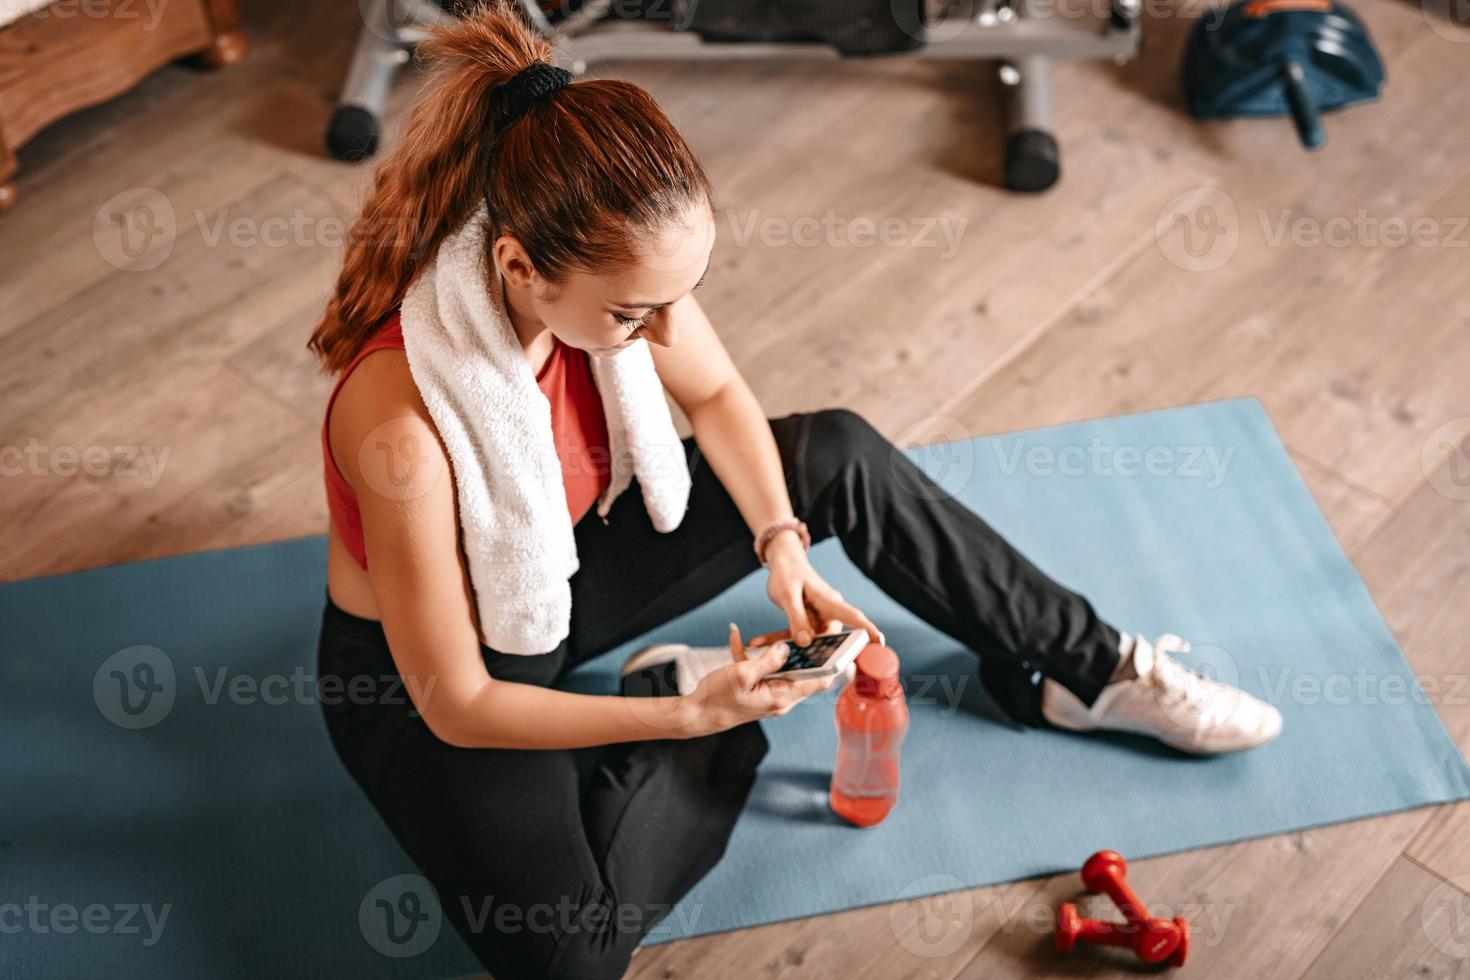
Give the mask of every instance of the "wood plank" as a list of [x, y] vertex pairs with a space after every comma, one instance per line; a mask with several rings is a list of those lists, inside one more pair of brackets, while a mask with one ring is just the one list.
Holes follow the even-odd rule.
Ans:
[[1470, 801], [1439, 806], [1406, 850], [1405, 855], [1419, 865], [1446, 881], [1456, 882], [1461, 889], [1470, 889]]
[[773, 979], [838, 976], [861, 980], [940, 980], [953, 976], [993, 934], [1030, 927], [1038, 915], [1045, 919], [1050, 913], [1034, 899], [1038, 882], [1030, 881], [909, 900], [895, 904], [854, 909], [834, 914], [649, 947], [634, 959], [628, 978], [696, 978], [714, 980], [742, 980], [756, 974]]
[[[208, 229], [182, 235], [164, 264], [142, 273], [120, 272], [0, 338], [0, 395], [8, 409], [0, 425], [0, 445], [26, 446], [32, 439], [45, 447], [139, 446], [170, 453], [166, 479], [145, 489], [128, 480], [81, 481], [55, 471], [6, 486], [4, 520], [49, 529], [7, 547], [0, 575], [19, 577], [206, 547], [213, 541], [244, 543], [234, 522], [253, 517], [257, 503], [313, 469], [320, 479], [319, 419], [309, 419], [228, 365], [231, 355], [248, 350], [261, 329], [252, 297], [266, 295], [285, 306], [304, 306], [319, 290], [307, 271], [312, 260], [333, 261], [322, 249], [252, 246], [249, 235], [268, 232], [319, 205], [320, 198], [288, 177], [270, 175], [227, 207], [245, 225], [236, 240], [227, 231], [212, 241]], [[68, 365], [63, 378], [35, 366], [59, 361]], [[88, 525], [110, 527], [106, 536], [78, 532]]]
[[1460, 889], [1443, 881], [1409, 861], [1400, 858], [1376, 886], [1305, 975], [1303, 980], [1335, 980], [1346, 977], [1463, 977], [1470, 968], [1470, 895], [1461, 889], [1470, 882], [1463, 878]]
[[[1384, 180], [1385, 119], [1382, 112], [1334, 117], [1332, 148], [1306, 168], [1287, 156], [1265, 158], [1229, 176], [1223, 185], [1239, 219], [1237, 248], [1219, 268], [1191, 272], [1179, 227], [1081, 302], [1015, 361], [947, 412], [963, 423], [998, 430], [1245, 394], [1260, 394], [1290, 446], [1385, 500], [1401, 501], [1418, 477], [1417, 452], [1435, 425], [1459, 413], [1449, 378], [1459, 365], [1465, 299], [1450, 284], [1463, 255], [1451, 247], [1422, 255], [1389, 248], [1301, 249], [1274, 247], [1260, 230], [1257, 214], [1275, 216], [1282, 206], [1307, 216], [1352, 215], [1366, 204], [1375, 214], [1414, 217], [1452, 214], [1463, 207], [1464, 156], [1443, 152], [1446, 139], [1470, 147], [1470, 132], [1450, 118], [1421, 117], [1418, 125], [1392, 137], [1393, 180]], [[1400, 97], [1433, 101], [1448, 60], [1442, 40], [1426, 32], [1404, 55], [1410, 60], [1395, 75]], [[1385, 360], [1404, 371], [1428, 371], [1427, 380], [1401, 374], [1375, 382], [1366, 366], [1387, 342], [1399, 346], [1402, 356]], [[1416, 288], [1387, 290], [1384, 284], [1409, 282]], [[1361, 388], [1364, 384], [1383, 386], [1382, 395]]]
[[[0, 555], [0, 580], [11, 580], [129, 561], [252, 543], [250, 519], [308, 470], [320, 478], [320, 447], [313, 456], [301, 420], [233, 372], [215, 367], [175, 373], [173, 383], [130, 406], [120, 406], [116, 417], [76, 440], [40, 428], [36, 441], [37, 470], [7, 477], [2, 522], [7, 528], [37, 528], [35, 533], [9, 535]], [[106, 462], [79, 473], [78, 461], [101, 455]]]
[[[116, 414], [119, 402], [136, 400], [140, 385], [228, 358], [259, 335], [257, 295], [285, 305], [319, 295], [320, 285], [310, 270], [330, 268], [335, 259], [328, 246], [295, 246], [291, 223], [304, 220], [308, 236], [323, 206], [319, 195], [287, 175], [267, 174], [236, 198], [226, 199], [198, 223], [181, 223], [175, 240], [159, 239], [159, 249], [141, 256], [138, 272], [119, 270], [57, 306], [25, 321], [0, 340], [0, 392], [7, 402], [6, 424], [46, 431], [103, 413]], [[28, 367], [64, 355], [73, 384], [62, 391], [48, 375]]]
[[1350, 555], [1355, 554], [1391, 516], [1393, 509], [1389, 503], [1349, 483], [1338, 474], [1313, 460], [1298, 453], [1293, 453], [1292, 458], [1313, 496], [1326, 517], [1344, 551]]
[[[1417, 532], [1383, 542], [1382, 549], [1394, 548], [1402, 561], [1415, 569], [1398, 592], [1384, 602], [1385, 613], [1400, 624], [1397, 629], [1412, 633], [1415, 645], [1459, 652], [1470, 617], [1457, 599], [1470, 587], [1470, 568], [1462, 561], [1470, 542], [1470, 522], [1464, 518], [1465, 502], [1440, 491], [1444, 481], [1432, 481], [1422, 489], [1404, 513], [1415, 522]], [[1446, 881], [1459, 881], [1463, 887], [1470, 875], [1470, 801], [1439, 807], [1405, 852], [1406, 856]], [[1470, 757], [1470, 678], [1461, 659], [1447, 659], [1443, 668], [1424, 677], [1426, 687], [1462, 752]]]
[[[1438, 246], [1388, 248], [1391, 258], [1326, 305], [1306, 330], [1301, 331], [1246, 382], [1265, 393], [1280, 414], [1284, 439], [1351, 480], [1391, 500], [1401, 500], [1425, 478], [1421, 452], [1438, 428], [1470, 414], [1464, 379], [1470, 367], [1470, 353], [1459, 342], [1470, 323], [1470, 299], [1449, 282], [1470, 263], [1470, 178], [1469, 171], [1447, 193], [1410, 214], [1455, 237]], [[1402, 357], [1383, 358], [1383, 348], [1387, 344], [1402, 345]], [[1412, 274], [1416, 285], [1410, 291], [1393, 288]]]
[[1464, 561], [1470, 542], [1470, 510], [1463, 501], [1446, 496], [1427, 480], [1363, 551], [1357, 563], [1386, 622], [1393, 631], [1422, 685], [1426, 699], [1433, 704], [1450, 735], [1463, 749], [1470, 745], [1470, 689], [1463, 656], [1463, 638], [1470, 629], [1470, 605], [1458, 600], [1470, 590], [1470, 566]]
[[[824, 161], [822, 208], [812, 206], [809, 173], [773, 171], [748, 190], [738, 181], [729, 194], [739, 223], [769, 217], [786, 226], [826, 218], [829, 207], [838, 220], [835, 233], [817, 247], [805, 248], [757, 239], [743, 245], [723, 236], [717, 252], [732, 265], [719, 268], [737, 283], [705, 301], [748, 379], [773, 414], [837, 403], [857, 406], [881, 428], [893, 434], [929, 411], [914, 392], [953, 392], [1030, 337], [1132, 247], [1135, 226], [1158, 211], [1149, 195], [1160, 185], [1178, 190], [1201, 183], [1205, 176], [1154, 152], [1159, 133], [1059, 118], [1073, 159], [1084, 161], [1049, 196], [1045, 206], [973, 182], [998, 150], [971, 111], [928, 115], [921, 129], [880, 101], [845, 126], [833, 125], [811, 152]], [[1058, 105], [1088, 104], [1082, 92], [1089, 79], [1083, 66], [1067, 66], [1059, 72]], [[864, 223], [891, 222], [898, 232], [891, 247], [855, 245]], [[947, 221], [953, 237], [934, 247], [923, 246], [927, 229]], [[947, 89], [974, 90], [958, 81], [978, 74], [972, 65], [952, 68]], [[770, 286], [761, 291], [770, 299], [752, 308], [747, 284], [753, 277]], [[938, 152], [954, 161], [942, 170], [925, 163]], [[894, 131], [914, 134], [912, 144], [893, 141]]]
[[[1129, 880], [1155, 914], [1181, 915], [1190, 920], [1193, 939], [1187, 968], [1191, 977], [1237, 980], [1241, 977], [1295, 977], [1306, 969], [1424, 821], [1423, 810], [1130, 863]], [[959, 975], [964, 978], [1078, 976], [1120, 978], [1138, 975], [1138, 963], [1112, 950], [1082, 949], [1062, 957], [1051, 951], [1049, 933], [999, 933]], [[1049, 878], [1042, 893], [1050, 906], [1082, 895], [1076, 874]], [[1092, 898], [1087, 906], [1099, 916], [1107, 914], [1106, 900]]]
[[[1373, 545], [1372, 552], [1381, 561], [1404, 569], [1393, 585], [1379, 596], [1380, 607], [1404, 644], [1424, 688], [1463, 753], [1470, 754], [1470, 679], [1460, 655], [1466, 630], [1470, 625], [1470, 611], [1456, 599], [1470, 590], [1470, 567], [1463, 561], [1470, 541], [1470, 516], [1463, 500], [1442, 493], [1443, 480], [1427, 481]], [[1404, 854], [1442, 879], [1465, 885], [1470, 874], [1470, 802], [1437, 807]], [[1419, 651], [1441, 651], [1432, 662]]]

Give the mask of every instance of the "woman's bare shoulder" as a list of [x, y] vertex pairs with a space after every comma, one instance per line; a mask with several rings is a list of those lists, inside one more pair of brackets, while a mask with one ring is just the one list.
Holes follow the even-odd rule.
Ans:
[[[384, 491], [375, 478], [383, 466], [393, 464], [391, 454], [396, 452], [402, 457], [399, 462], [447, 462], [447, 455], [410, 371], [405, 352], [399, 348], [383, 348], [364, 357], [342, 385], [333, 404], [329, 426], [329, 439], [339, 468], [355, 490], [361, 491], [365, 474], [370, 488]], [[395, 480], [403, 474], [390, 472], [386, 475]], [[363, 473], [365, 462], [374, 472]]]

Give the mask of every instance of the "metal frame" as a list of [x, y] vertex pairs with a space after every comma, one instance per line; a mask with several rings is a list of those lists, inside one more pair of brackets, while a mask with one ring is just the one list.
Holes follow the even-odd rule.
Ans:
[[[1136, 23], [1121, 29], [1109, 22], [1030, 18], [1024, 11], [994, 3], [976, 5], [973, 16], [950, 15], [924, 28], [924, 45], [911, 51], [875, 56], [917, 58], [929, 60], [1011, 60], [1025, 56], [1085, 57], [1128, 59], [1137, 53], [1141, 34]], [[830, 46], [814, 43], [707, 42], [692, 32], [674, 31], [662, 21], [618, 21], [584, 26], [585, 12], [558, 32], [558, 52], [567, 56], [569, 69], [579, 73], [595, 63], [616, 59], [757, 59], [802, 58], [840, 59], [840, 54]]]
[[[1007, 147], [1007, 184], [1019, 190], [1042, 191], [1057, 178], [1056, 144], [1051, 132], [1051, 60], [1055, 58], [1108, 58], [1121, 62], [1136, 56], [1140, 47], [1139, 0], [1113, 0], [1110, 17], [1071, 18], [1041, 15], [1040, 0], [962, 0], [960, 13], [951, 5], [944, 15], [924, 27], [924, 44], [911, 51], [879, 56], [951, 60], [998, 60], [1000, 78], [1010, 92], [1008, 113], [1011, 138]], [[602, 20], [612, 0], [595, 0], [554, 29], [534, 0], [521, 0], [529, 19], [553, 41], [560, 62], [575, 73], [584, 74], [592, 65], [613, 60], [839, 59], [842, 55], [827, 45], [807, 43], [747, 43], [707, 42], [693, 32], [676, 31], [665, 21]], [[360, 0], [365, 23], [340, 101], [339, 114], [351, 106], [375, 120], [382, 111], [395, 70], [408, 60], [410, 49], [432, 26], [450, 16], [430, 0]], [[1028, 161], [1014, 156], [1039, 153], [1051, 157], [1027, 172]]]

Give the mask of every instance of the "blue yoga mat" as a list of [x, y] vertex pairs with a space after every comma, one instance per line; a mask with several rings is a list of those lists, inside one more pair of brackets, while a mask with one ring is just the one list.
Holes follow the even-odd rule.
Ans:
[[[767, 724], [772, 748], [724, 859], [649, 937], [657, 942], [1072, 869], [1101, 846], [1140, 858], [1467, 797], [1470, 774], [1256, 400], [1236, 400], [914, 449], [912, 457], [1058, 579], [1087, 593], [1104, 616], [1125, 630], [1185, 635], [1196, 647], [1185, 659], [1280, 705], [1285, 732], [1261, 751], [1208, 760], [1185, 757], [1140, 738], [1012, 729], [980, 692], [973, 653], [909, 615], [858, 575], [834, 541], [813, 549], [816, 567], [878, 623], [903, 659], [912, 712], [900, 805], [883, 825], [859, 831], [831, 816], [824, 801], [835, 745], [830, 696]], [[423, 882], [335, 759], [318, 717], [311, 674], [324, 589], [324, 538], [315, 537], [0, 585], [6, 651], [0, 661], [0, 744], [5, 745], [0, 813], [0, 976], [444, 976], [475, 971], [475, 962], [427, 898], [422, 928], [404, 940], [384, 918]], [[651, 640], [719, 643], [730, 620], [750, 633], [782, 625], [757, 573], [704, 607], [572, 672], [569, 689], [607, 692], [626, 653]]]

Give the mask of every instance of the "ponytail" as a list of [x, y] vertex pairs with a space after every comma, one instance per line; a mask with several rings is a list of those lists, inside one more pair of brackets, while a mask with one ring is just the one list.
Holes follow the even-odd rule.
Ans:
[[343, 370], [380, 322], [399, 302], [441, 242], [471, 215], [482, 197], [494, 125], [491, 119], [493, 90], [536, 61], [552, 61], [552, 46], [501, 5], [470, 12], [463, 21], [438, 29], [418, 46], [415, 56], [430, 72], [425, 88], [411, 111], [394, 150], [377, 169], [370, 193], [350, 232], [343, 267], [323, 317], [306, 345], [322, 359], [324, 372]]
[[430, 75], [394, 149], [377, 170], [369, 197], [349, 236], [343, 267], [330, 301], [307, 346], [320, 357], [324, 373], [345, 369], [385, 316], [394, 310], [445, 238], [463, 224], [483, 202], [488, 208], [487, 248], [502, 235], [517, 238], [540, 277], [559, 284], [571, 269], [604, 269], [635, 261], [642, 234], [686, 217], [693, 206], [713, 207], [710, 183], [691, 150], [650, 95], [632, 82], [596, 79], [567, 84], [506, 120], [507, 108], [495, 89], [536, 62], [554, 62], [551, 45], [502, 0], [498, 0], [438, 29], [418, 47], [417, 56]]

